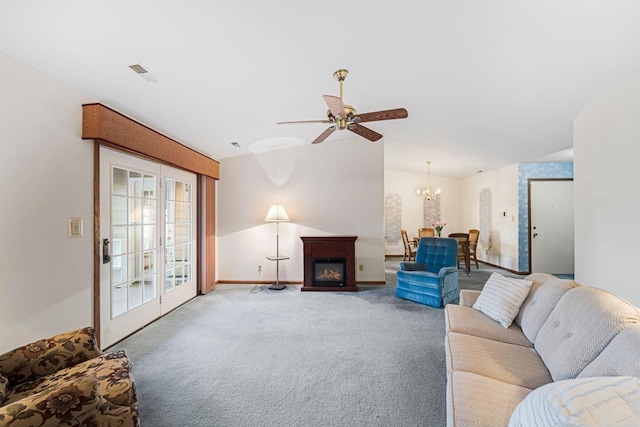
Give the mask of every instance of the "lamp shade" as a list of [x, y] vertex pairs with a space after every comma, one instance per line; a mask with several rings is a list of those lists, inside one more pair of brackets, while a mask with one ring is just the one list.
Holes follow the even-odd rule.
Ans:
[[269, 210], [264, 222], [276, 222], [289, 221], [289, 218], [283, 206], [281, 205], [272, 205]]

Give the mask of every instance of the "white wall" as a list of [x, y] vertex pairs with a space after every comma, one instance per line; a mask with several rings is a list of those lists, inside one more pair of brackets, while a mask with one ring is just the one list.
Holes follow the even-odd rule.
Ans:
[[[82, 104], [93, 100], [53, 79], [5, 55], [0, 52], [0, 137], [2, 148], [0, 159], [0, 323], [2, 330], [0, 337], [0, 354], [31, 341], [58, 333], [92, 324], [93, 242], [93, 142], [81, 140]], [[84, 217], [84, 237], [70, 239], [67, 235], [67, 217]]]
[[[402, 221], [401, 228], [406, 230], [410, 239], [417, 235], [419, 228], [425, 227], [424, 220], [424, 200], [416, 196], [415, 190], [427, 186], [427, 173], [419, 173], [386, 169], [384, 177], [384, 194], [395, 193], [401, 197], [402, 209]], [[430, 175], [429, 183], [433, 190], [440, 188], [442, 192], [440, 202], [441, 221], [448, 225], [443, 229], [443, 236], [455, 232], [464, 232], [463, 215], [462, 180], [457, 178], [443, 177]], [[385, 255], [403, 255], [405, 251], [401, 240], [398, 244], [385, 244]]]
[[280, 224], [280, 254], [292, 257], [280, 263], [280, 281], [302, 281], [304, 277], [302, 241], [299, 236], [356, 235], [356, 265], [363, 264], [363, 271], [356, 271], [356, 281], [384, 281], [383, 212], [383, 144], [370, 142], [358, 137], [328, 141], [320, 144], [271, 151], [221, 160], [221, 177], [218, 183], [218, 263], [217, 270], [218, 280], [239, 281], [249, 283], [258, 281], [258, 265], [264, 268], [259, 280], [275, 280], [275, 263], [264, 258], [276, 252], [276, 223], [265, 223], [264, 219], [271, 204], [283, 204], [290, 218], [290, 222]]
[[574, 121], [574, 163], [575, 245], [576, 280], [584, 284], [608, 290], [640, 307], [640, 290], [635, 267], [640, 255], [638, 239], [640, 235], [640, 222], [638, 218], [640, 207], [637, 185], [640, 181], [640, 75], [596, 95]]
[[483, 260], [495, 265], [516, 271], [518, 271], [518, 165], [513, 165], [493, 171], [480, 173], [465, 179], [463, 185], [464, 211], [463, 224], [463, 229], [480, 229], [480, 192], [487, 187], [491, 193], [492, 209], [491, 213], [492, 225], [491, 245], [488, 249], [479, 244], [476, 255], [479, 260]]

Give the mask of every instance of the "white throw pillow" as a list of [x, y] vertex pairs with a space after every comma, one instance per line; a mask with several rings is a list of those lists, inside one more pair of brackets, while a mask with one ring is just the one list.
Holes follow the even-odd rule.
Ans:
[[473, 306], [474, 309], [478, 310], [499, 323], [505, 328], [509, 327], [518, 313], [522, 304], [526, 298], [532, 285], [532, 281], [506, 277], [496, 272], [494, 272], [486, 282], [479, 296]]
[[515, 427], [534, 426], [538, 427], [557, 426], [631, 427], [640, 425], [640, 378], [628, 376], [617, 376], [615, 377], [600, 377], [566, 380], [547, 384], [532, 391], [515, 409], [511, 416], [508, 427]]

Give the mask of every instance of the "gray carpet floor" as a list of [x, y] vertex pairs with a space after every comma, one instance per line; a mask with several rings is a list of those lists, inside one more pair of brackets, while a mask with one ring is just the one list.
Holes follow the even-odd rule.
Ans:
[[[137, 388], [142, 427], [205, 426], [328, 426], [445, 426], [445, 388], [444, 319], [442, 310], [394, 297], [395, 277], [399, 259], [385, 262], [387, 282], [385, 286], [360, 286], [358, 293], [322, 292], [300, 292], [300, 286], [289, 286], [280, 292], [250, 285], [220, 285], [210, 294], [196, 298], [109, 349], [125, 349], [130, 359]], [[470, 277], [460, 273], [460, 288], [480, 289], [494, 269], [474, 267]]]

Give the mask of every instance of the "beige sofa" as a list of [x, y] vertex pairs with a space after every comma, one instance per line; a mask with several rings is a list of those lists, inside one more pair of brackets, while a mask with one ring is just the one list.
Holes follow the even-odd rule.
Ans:
[[88, 327], [34, 342], [0, 355], [0, 426], [24, 427], [37, 426], [73, 426], [134, 427], [139, 426], [136, 395], [130, 364], [123, 351], [104, 354], [98, 349], [93, 328]]
[[445, 344], [447, 371], [447, 425], [458, 427], [507, 426], [514, 410], [533, 390], [553, 382], [590, 377], [640, 376], [640, 323], [640, 312], [636, 307], [609, 293], [592, 287], [582, 286], [571, 280], [564, 280], [548, 274], [536, 273], [524, 278], [533, 282], [528, 295], [521, 307], [518, 315], [509, 328], [505, 328], [472, 307], [481, 292], [465, 290], [461, 292], [459, 305], [446, 305], [445, 310], [446, 333]]

